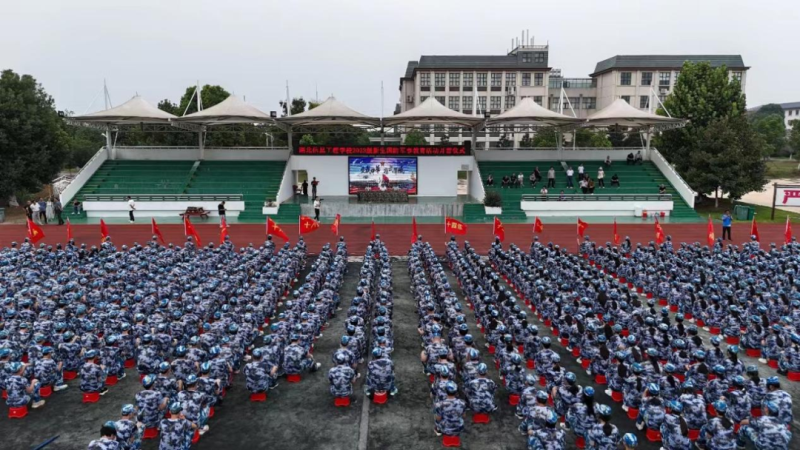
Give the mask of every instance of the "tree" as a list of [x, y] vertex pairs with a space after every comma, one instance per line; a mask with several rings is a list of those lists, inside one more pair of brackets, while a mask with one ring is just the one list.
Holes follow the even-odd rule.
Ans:
[[412, 129], [407, 133], [405, 138], [403, 142], [404, 145], [427, 145], [427, 142], [425, 136], [421, 131], [416, 129]]
[[321, 102], [311, 101], [309, 101], [308, 104], [308, 109], [309, 111], [315, 108], [321, 104]]
[[[220, 103], [229, 97], [230, 93], [222, 87], [218, 85], [205, 85], [200, 89], [200, 93], [203, 109], [207, 109]], [[197, 98], [192, 96], [195, 94], [196, 86], [189, 86], [186, 89], [179, 103], [178, 109], [173, 114], [180, 116], [186, 111], [186, 115], [197, 112]], [[162, 106], [163, 100], [159, 105]]]
[[316, 143], [313, 137], [314, 136], [308, 135], [310, 134], [306, 134], [301, 137], [299, 144], [302, 145], [307, 146], [312, 145], [316, 145]]
[[[726, 66], [712, 68], [708, 62], [694, 63], [686, 62], [683, 67], [673, 91], [663, 104], [673, 117], [689, 119], [688, 123], [682, 128], [665, 131], [656, 137], [656, 144], [660, 151], [694, 190], [702, 194], [720, 191], [735, 199], [748, 192], [762, 189], [766, 183], [763, 157], [765, 144], [764, 140], [753, 128], [745, 116], [745, 98], [738, 81], [729, 79]], [[666, 115], [662, 107], [658, 114]]]
[[789, 123], [792, 127], [787, 143], [790, 150], [790, 155], [795, 153], [800, 152], [800, 120], [794, 120]]
[[754, 112], [752, 114], [753, 118], [761, 117], [770, 115], [775, 114], [780, 115], [782, 118], [784, 114], [783, 108], [778, 104], [770, 103], [772, 104], [767, 104], [760, 107]]
[[[306, 109], [307, 104], [305, 100], [301, 97], [297, 98], [293, 98], [291, 104], [291, 114], [294, 115], [304, 112]], [[279, 104], [282, 111], [282, 117], [287, 117], [286, 102], [284, 101], [279, 101]]]
[[552, 129], [543, 129], [536, 132], [532, 141], [531, 147], [540, 148], [544, 147], [549, 148], [557, 147], [557, 132]]
[[743, 116], [718, 118], [704, 128], [690, 157], [689, 168], [685, 175], [692, 188], [701, 193], [714, 192], [716, 207], [718, 205], [720, 191], [734, 200], [749, 192], [761, 190], [767, 184], [766, 167], [762, 155], [764, 145], [763, 138], [750, 127], [748, 122]]
[[[68, 138], [68, 156], [65, 165], [68, 168], [79, 168], [84, 166], [100, 148], [105, 145], [105, 139], [103, 133], [96, 129], [82, 126], [70, 125], [64, 123], [64, 129]], [[71, 111], [64, 111], [64, 116], [69, 117], [73, 115]]]
[[786, 129], [783, 114], [779, 115], [775, 114], [769, 114], [767, 115], [760, 115], [754, 118], [752, 122], [753, 129], [763, 137], [765, 143], [763, 156], [767, 157], [774, 155], [778, 152], [783, 150], [786, 144]]
[[611, 147], [612, 145], [605, 132], [601, 130], [593, 130], [585, 128], [580, 128], [575, 132], [576, 146], [581, 147]]
[[532, 147], [532, 140], [529, 133], [525, 133], [522, 137], [520, 143], [520, 147], [523, 148], [528, 148]]
[[24, 190], [31, 192], [38, 192], [44, 184], [49, 184], [62, 168], [68, 156], [69, 137], [64, 130], [63, 122], [54, 108], [54, 101], [31, 75], [20, 75], [10, 70], [4, 70], [0, 76], [0, 201], [4, 201], [17, 191]]
[[509, 148], [513, 146], [513, 140], [508, 138], [507, 134], [503, 133], [505, 134], [501, 135], [498, 141], [498, 147], [503, 148]]

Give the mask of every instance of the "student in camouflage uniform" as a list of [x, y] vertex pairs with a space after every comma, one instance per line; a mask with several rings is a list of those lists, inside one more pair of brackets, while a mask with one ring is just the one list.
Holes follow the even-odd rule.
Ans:
[[793, 420], [792, 397], [785, 391], [780, 389], [780, 382], [777, 376], [773, 376], [768, 378], [766, 382], [767, 388], [767, 392], [762, 402], [762, 405], [768, 402], [771, 402], [776, 404], [778, 408], [777, 418], [785, 425], [791, 425]]
[[191, 446], [191, 442], [194, 431], [197, 427], [197, 425], [186, 419], [183, 413], [183, 409], [180, 402], [174, 402], [169, 406], [170, 418], [161, 420], [160, 425], [161, 437], [159, 446], [159, 450], [188, 450]]
[[267, 391], [270, 387], [270, 375], [267, 370], [267, 365], [262, 359], [262, 353], [261, 349], [257, 348], [251, 352], [252, 361], [245, 365], [246, 388], [253, 393], [259, 393]]
[[123, 450], [123, 448], [117, 440], [117, 436], [114, 421], [106, 421], [101, 428], [101, 438], [97, 440], [92, 440], [86, 450]]
[[688, 435], [689, 428], [687, 423], [683, 416], [683, 404], [678, 401], [673, 401], [668, 404], [671, 413], [665, 415], [664, 421], [659, 429], [662, 436], [662, 442], [665, 448], [672, 450], [692, 450], [693, 444]]
[[146, 375], [142, 381], [144, 390], [140, 391], [135, 395], [135, 399], [138, 411], [138, 419], [144, 424], [145, 428], [152, 428], [157, 427], [164, 414], [167, 407], [168, 399], [160, 392], [154, 389], [156, 375]]
[[8, 407], [21, 407], [27, 405], [32, 402], [32, 408], [36, 409], [44, 405], [46, 401], [40, 398], [40, 383], [36, 378], [29, 381], [25, 375], [26, 369], [26, 365], [19, 362], [11, 362], [6, 365], [5, 369], [10, 375], [6, 378], [5, 385], [7, 398], [6, 403]]
[[330, 384], [330, 392], [335, 397], [348, 397], [352, 395], [353, 391], [353, 385], [357, 378], [356, 373], [351, 366], [351, 359], [348, 353], [352, 354], [350, 351], [345, 349], [347, 353], [344, 352], [340, 352], [334, 355], [337, 365], [329, 370], [328, 377]]
[[99, 356], [97, 350], [89, 350], [84, 355], [85, 362], [80, 371], [80, 389], [84, 392], [96, 392], [103, 396], [108, 390], [105, 386], [106, 374], [102, 367], [96, 363], [96, 358]]
[[461, 400], [455, 397], [458, 390], [456, 383], [451, 381], [447, 384], [446, 388], [447, 398], [434, 404], [435, 420], [435, 425], [434, 430], [437, 435], [442, 435], [455, 436], [460, 434], [464, 427], [464, 421], [463, 417], [466, 409], [466, 404]]
[[723, 400], [718, 400], [713, 405], [716, 411], [719, 416], [713, 418], [705, 425], [701, 428], [700, 435], [696, 443], [699, 449], [720, 450], [734, 449], [736, 444], [736, 436], [734, 430], [734, 423], [729, 420], [725, 415], [728, 408], [727, 403]]
[[792, 434], [777, 416], [780, 410], [779, 406], [773, 402], [768, 401], [764, 403], [763, 414], [761, 417], [748, 418], [741, 421], [742, 427], [739, 431], [737, 440], [737, 444], [740, 448], [744, 448], [747, 440], [751, 441], [757, 450], [788, 450]]
[[497, 389], [497, 385], [494, 381], [487, 377], [487, 365], [481, 362], [477, 367], [478, 377], [466, 383], [465, 392], [470, 409], [477, 413], [488, 413], [493, 412], [498, 409], [495, 400], [495, 394]]
[[136, 407], [132, 404], [127, 404], [122, 406], [120, 420], [115, 422], [115, 426], [117, 441], [123, 450], [136, 450], [140, 449], [142, 436], [144, 428], [137, 419], [136, 414]]
[[56, 362], [53, 358], [53, 348], [48, 346], [42, 347], [42, 358], [38, 360], [34, 363], [34, 375], [40, 382], [43, 386], [53, 386], [53, 391], [60, 391], [69, 387], [63, 380], [63, 362]]
[[610, 423], [611, 415], [611, 409], [607, 405], [599, 404], [595, 407], [597, 422], [589, 431], [585, 440], [587, 450], [614, 450], [618, 447], [620, 440], [619, 432], [616, 426]]
[[286, 374], [299, 374], [308, 371], [314, 372], [321, 367], [321, 363], [315, 363], [313, 357], [304, 346], [300, 345], [300, 335], [293, 333], [290, 337], [290, 343], [285, 350], [283, 362], [283, 369]]
[[396, 395], [398, 391], [395, 384], [394, 363], [384, 351], [380, 348], [375, 348], [372, 353], [374, 358], [368, 363], [367, 374], [365, 385], [365, 391], [370, 399], [375, 392], [388, 392], [392, 396]]
[[199, 431], [201, 436], [209, 430], [207, 423], [209, 412], [209, 404], [211, 399], [205, 394], [198, 390], [197, 380], [197, 376], [192, 374], [188, 376], [185, 383], [186, 389], [178, 393], [177, 400], [181, 404], [182, 414], [186, 419], [192, 422]]
[[528, 450], [562, 450], [566, 449], [565, 438], [565, 432], [556, 426], [558, 422], [558, 415], [552, 411], [547, 419], [544, 428], [534, 431], [529, 432], [527, 447]]

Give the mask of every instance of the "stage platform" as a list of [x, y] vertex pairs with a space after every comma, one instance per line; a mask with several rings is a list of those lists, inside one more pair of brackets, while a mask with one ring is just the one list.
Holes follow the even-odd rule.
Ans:
[[[334, 218], [338, 213], [344, 218], [364, 218], [368, 219], [380, 217], [431, 217], [442, 218], [446, 215], [452, 217], [461, 217], [463, 213], [463, 205], [475, 201], [468, 196], [448, 197], [420, 197], [410, 196], [408, 203], [376, 203], [360, 202], [356, 196], [324, 196], [322, 202], [322, 206], [320, 214], [321, 218]], [[295, 197], [294, 203], [300, 204], [302, 214], [314, 217], [313, 203], [310, 197]]]

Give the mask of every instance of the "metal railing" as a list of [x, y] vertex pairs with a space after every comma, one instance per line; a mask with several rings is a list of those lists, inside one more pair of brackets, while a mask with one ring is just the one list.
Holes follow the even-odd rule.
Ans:
[[212, 201], [243, 201], [243, 194], [129, 194], [88, 194], [84, 196], [84, 202], [90, 202], [94, 201], [99, 202], [126, 201], [128, 196], [136, 201], [143, 202], [179, 202]]
[[550, 201], [564, 201], [568, 202], [581, 201], [672, 201], [672, 194], [564, 194], [562, 195], [558, 194], [536, 195], [527, 194], [521, 196], [521, 201], [535, 201], [539, 202]]

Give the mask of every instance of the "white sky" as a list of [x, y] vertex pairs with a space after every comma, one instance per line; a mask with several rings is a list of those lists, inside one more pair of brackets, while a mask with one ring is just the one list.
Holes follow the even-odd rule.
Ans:
[[384, 82], [384, 114], [391, 114], [399, 97], [398, 84], [408, 62], [424, 54], [503, 54], [522, 29], [529, 29], [537, 44], [550, 41], [550, 66], [562, 69], [566, 77], [587, 77], [597, 62], [617, 54], [741, 54], [749, 70], [746, 89], [749, 105], [800, 101], [800, 52], [796, 46], [800, 19], [799, 0], [700, 0], [638, 1], [602, 0], [565, 1], [385, 0], [249, 0], [140, 0], [127, 2], [103, 0], [5, 0], [0, 15], [0, 68], [33, 75], [56, 100], [58, 108], [82, 113], [102, 109], [102, 79], [107, 79], [114, 106], [138, 93], [154, 104], [165, 97], [177, 102], [184, 89], [198, 80], [203, 84], [219, 84], [265, 111], [277, 110], [288, 79], [292, 96], [315, 97], [315, 85], [322, 99], [332, 94], [355, 109], [374, 116], [380, 114], [380, 83]]

